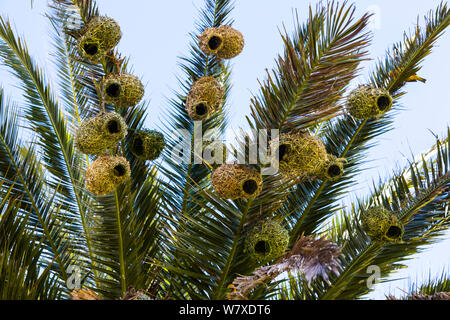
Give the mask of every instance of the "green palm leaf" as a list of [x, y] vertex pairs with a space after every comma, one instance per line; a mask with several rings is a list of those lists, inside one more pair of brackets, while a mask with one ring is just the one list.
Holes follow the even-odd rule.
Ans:
[[359, 63], [364, 60], [367, 52], [365, 50], [369, 43], [369, 33], [365, 30], [371, 15], [367, 14], [354, 22], [355, 7], [329, 2], [326, 7], [319, 3], [315, 11], [310, 6], [308, 22], [301, 26], [297, 19], [297, 29], [292, 39], [288, 35], [283, 36], [285, 48], [285, 54], [277, 58], [277, 65], [273, 72], [267, 74], [267, 79], [261, 86], [261, 94], [252, 99], [252, 113], [253, 121], [248, 120], [252, 128], [265, 128], [287, 130], [294, 128], [305, 129], [321, 121], [336, 116], [340, 109], [339, 101], [349, 83], [357, 75]]
[[[295, 290], [303, 292], [301, 298], [316, 299], [354, 299], [368, 293], [372, 288], [366, 285], [366, 281], [371, 274], [366, 272], [367, 267], [374, 265], [380, 267], [382, 280], [386, 278], [389, 274], [399, 268], [403, 267], [402, 262], [411, 255], [422, 251], [424, 246], [434, 243], [450, 226], [450, 220], [447, 215], [450, 186], [450, 163], [448, 137], [444, 146], [438, 141], [432, 153], [413, 163], [410, 167], [376, 190], [369, 201], [359, 201], [359, 208], [353, 208], [351, 213], [334, 220], [331, 231], [331, 235], [336, 242], [343, 245], [342, 256], [342, 262], [344, 269], [340, 276], [332, 278], [329, 284], [319, 281], [312, 284], [311, 294], [306, 296], [302, 288], [308, 286], [299, 279], [297, 285], [301, 287]], [[361, 228], [358, 211], [376, 203], [380, 203], [398, 213], [400, 219], [405, 226], [405, 232], [402, 243], [394, 244], [370, 241]], [[301, 297], [294, 295], [295, 299]], [[421, 160], [426, 158], [430, 160]]]
[[[307, 183], [297, 186], [294, 191], [289, 197], [286, 212], [292, 214], [290, 222], [293, 226], [291, 236], [292, 242], [302, 233], [309, 234], [317, 231], [321, 224], [334, 214], [338, 207], [336, 203], [353, 183], [353, 177], [358, 172], [358, 168], [363, 159], [363, 152], [368, 150], [373, 144], [373, 139], [391, 129], [393, 119], [392, 114], [388, 114], [378, 119], [373, 119], [361, 121], [354, 120], [351, 116], [345, 116], [324, 126], [321, 134], [326, 145], [328, 152], [348, 161], [345, 170], [344, 176], [336, 182], [326, 181], [319, 183]], [[397, 44], [387, 56], [385, 62], [380, 62], [371, 80], [372, 84], [381, 87], [387, 88], [397, 100], [401, 95], [400, 90], [405, 84], [404, 80], [418, 70], [423, 59], [430, 54], [432, 47], [443, 33], [449, 23], [450, 15], [446, 4], [441, 4], [437, 9], [426, 17], [426, 24], [423, 32], [417, 25], [418, 32], [414, 34], [413, 40], [405, 40], [404, 45]], [[399, 70], [392, 78], [391, 71]]]
[[8, 190], [3, 183], [0, 183], [1, 196], [0, 203], [0, 299], [5, 300], [47, 300], [58, 299], [61, 295], [61, 285], [55, 275], [50, 272], [51, 264], [42, 270], [39, 268], [44, 249], [37, 240], [33, 232], [28, 230], [26, 220], [30, 217], [21, 215], [23, 204], [12, 197], [12, 190], [15, 186], [10, 186]]
[[[181, 58], [180, 68], [184, 71], [186, 79], [180, 81], [182, 93], [175, 93], [176, 98], [170, 100], [170, 109], [167, 115], [167, 126], [163, 130], [167, 138], [167, 148], [170, 152], [165, 154], [165, 161], [168, 165], [161, 168], [163, 174], [172, 178], [166, 188], [167, 192], [166, 199], [172, 203], [176, 214], [185, 214], [196, 210], [189, 206], [196, 206], [191, 200], [191, 195], [195, 194], [196, 190], [195, 186], [191, 183], [191, 179], [202, 186], [204, 180], [211, 172], [205, 164], [196, 164], [192, 162], [194, 158], [194, 135], [203, 136], [209, 130], [215, 129], [219, 140], [224, 131], [226, 123], [224, 106], [207, 120], [202, 123], [201, 133], [195, 127], [194, 123], [189, 117], [185, 107], [185, 102], [188, 92], [195, 81], [202, 76], [220, 76], [219, 80], [225, 89], [225, 102], [230, 88], [229, 79], [230, 73], [228, 65], [215, 57], [206, 55], [201, 51], [198, 45], [198, 37], [206, 28], [224, 25], [229, 25], [233, 22], [229, 17], [232, 7], [231, 0], [206, 0], [205, 8], [200, 11], [200, 18], [197, 24], [197, 32], [191, 35], [192, 40], [189, 57]], [[192, 150], [189, 154], [189, 163], [182, 162], [175, 152], [180, 144], [180, 137], [174, 136], [173, 132], [179, 132], [183, 130], [189, 136], [185, 138], [190, 140], [186, 146]]]
[[[400, 298], [403, 300], [419, 300], [417, 299], [426, 300], [435, 299], [436, 294], [440, 296], [440, 293], [447, 293], [447, 300], [449, 299], [448, 294], [450, 291], [450, 280], [447, 273], [443, 273], [439, 278], [433, 279], [430, 277], [426, 282], [419, 286], [417, 285], [413, 285], [409, 288], [408, 293], [406, 297]], [[392, 300], [397, 300], [397, 298], [388, 295], [387, 299]]]
[[[5, 101], [2, 90], [0, 90], [0, 169], [2, 173], [2, 182], [8, 187], [14, 186], [11, 195], [21, 199], [18, 203], [29, 216], [27, 221], [35, 234], [42, 242], [51, 265], [63, 280], [67, 280], [66, 268], [72, 261], [71, 254], [76, 254], [77, 245], [69, 248], [70, 238], [63, 236], [66, 232], [70, 234], [71, 230], [60, 225], [64, 221], [74, 224], [72, 217], [59, 212], [58, 205], [53, 204], [48, 198], [55, 199], [45, 182], [45, 175], [36, 155], [35, 149], [31, 146], [26, 149], [21, 149], [22, 143], [19, 137], [19, 127], [17, 109]], [[77, 230], [71, 232], [76, 234]], [[54, 266], [52, 261], [56, 262]]]

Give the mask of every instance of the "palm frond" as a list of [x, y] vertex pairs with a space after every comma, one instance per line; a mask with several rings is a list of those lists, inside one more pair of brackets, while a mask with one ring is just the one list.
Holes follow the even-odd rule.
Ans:
[[104, 68], [111, 69], [116, 67], [111, 63], [112, 59], [105, 59], [105, 64], [101, 65], [95, 65], [81, 57], [77, 49], [78, 32], [88, 23], [91, 18], [99, 15], [99, 11], [94, 0], [53, 0], [49, 5], [51, 11], [47, 16], [53, 28], [53, 40], [55, 47], [55, 63], [58, 76], [59, 88], [62, 95], [64, 104], [72, 123], [78, 125], [81, 120], [86, 117], [92, 116], [101, 111], [101, 100], [98, 96], [97, 88], [95, 82], [105, 75]]
[[392, 296], [387, 296], [388, 301], [389, 300], [450, 300], [450, 279], [445, 271], [439, 278], [432, 279], [431, 277], [422, 284], [420, 286], [416, 284], [412, 285], [407, 292], [407, 296], [399, 298]]
[[[164, 182], [165, 188], [164, 202], [167, 206], [166, 214], [168, 221], [165, 225], [165, 234], [169, 242], [164, 244], [165, 252], [164, 260], [171, 262], [162, 264], [167, 271], [161, 280], [170, 279], [169, 283], [162, 284], [163, 292], [170, 293], [171, 297], [204, 299], [219, 294], [211, 281], [204, 282], [207, 277], [204, 273], [215, 273], [216, 278], [221, 271], [216, 269], [215, 262], [218, 258], [222, 266], [227, 266], [226, 257], [219, 252], [215, 253], [209, 251], [207, 256], [202, 259], [203, 266], [197, 262], [193, 262], [186, 249], [194, 244], [188, 244], [194, 240], [196, 249], [213, 241], [215, 248], [225, 238], [225, 244], [232, 252], [237, 247], [233, 240], [231, 230], [242, 227], [241, 213], [234, 209], [226, 209], [220, 214], [211, 214], [203, 218], [206, 224], [201, 226], [191, 217], [197, 217], [202, 210], [204, 200], [200, 193], [203, 188], [209, 185], [210, 168], [202, 163], [193, 163], [193, 159], [199, 156], [194, 144], [194, 138], [199, 136], [204, 137], [207, 131], [214, 130], [216, 140], [221, 140], [226, 125], [225, 106], [230, 86], [229, 80], [230, 72], [229, 65], [213, 56], [205, 55], [198, 46], [198, 36], [207, 28], [233, 24], [229, 16], [233, 7], [231, 0], [206, 0], [204, 8], [200, 10], [200, 17], [196, 25], [196, 33], [191, 34], [191, 44], [188, 57], [181, 58], [180, 66], [184, 72], [184, 79], [180, 79], [181, 93], [175, 93], [175, 98], [170, 100], [170, 109], [167, 116], [168, 124], [163, 130], [168, 138], [167, 145], [168, 152], [164, 159], [167, 166], [161, 167], [161, 172], [171, 179]], [[203, 121], [201, 129], [190, 119], [185, 107], [186, 97], [193, 83], [199, 78], [207, 75], [213, 76], [219, 80], [225, 90], [224, 102], [219, 110], [207, 120]], [[174, 132], [184, 132], [187, 143], [182, 146], [188, 149], [188, 162], [183, 162], [176, 152], [180, 145], [179, 137], [173, 135]], [[194, 229], [204, 235], [197, 241], [191, 236]], [[201, 249], [193, 255], [198, 258], [206, 252]], [[190, 285], [185, 286], [186, 277], [190, 277]], [[222, 223], [231, 226], [224, 231]], [[211, 238], [211, 232], [222, 231]], [[219, 287], [225, 286], [223, 281]], [[222, 203], [222, 209], [226, 206]]]
[[[94, 272], [94, 279], [89, 274], [85, 285], [93, 288], [108, 298], [121, 298], [130, 285], [145, 290], [150, 279], [148, 275], [150, 268], [145, 262], [157, 254], [156, 243], [156, 233], [159, 193], [159, 187], [156, 183], [156, 167], [150, 169], [145, 162], [135, 158], [128, 148], [132, 134], [143, 127], [145, 120], [145, 113], [148, 106], [145, 102], [137, 106], [129, 108], [116, 108], [106, 104], [106, 109], [116, 111], [124, 117], [130, 133], [117, 151], [128, 158], [131, 166], [132, 178], [128, 184], [111, 195], [89, 200], [89, 209], [85, 214], [83, 222], [85, 233], [89, 235], [88, 252], [84, 254], [93, 262], [89, 269]], [[54, 28], [54, 37], [58, 59], [56, 63], [60, 74], [66, 74], [61, 80], [62, 94], [71, 120], [77, 126], [82, 118], [91, 116], [101, 110], [101, 98], [98, 94], [96, 82], [106, 74], [114, 71], [127, 72], [128, 61], [121, 58], [119, 53], [114, 52], [98, 65], [94, 65], [82, 59], [76, 49], [77, 31], [67, 27], [68, 18], [75, 19], [81, 29], [92, 17], [100, 15], [94, 1], [54, 0], [50, 6], [52, 12], [48, 17]]]
[[[14, 186], [11, 196], [17, 197], [16, 201], [23, 209], [25, 214], [29, 215], [27, 222], [37, 237], [41, 240], [53, 270], [55, 270], [63, 280], [67, 280], [66, 270], [76, 256], [77, 248], [73, 239], [79, 240], [77, 232], [63, 226], [66, 220], [68, 225], [76, 225], [74, 217], [60, 213], [60, 209], [52, 201], [56, 199], [46, 184], [46, 179], [43, 168], [39, 163], [35, 150], [32, 146], [22, 149], [23, 143], [19, 136], [18, 110], [13, 105], [6, 102], [1, 89], [0, 91], [0, 171], [2, 175], [1, 182], [8, 187]], [[74, 246], [69, 247], [69, 243]]]
[[434, 11], [432, 9], [425, 17], [425, 26], [422, 30], [417, 23], [413, 32], [409, 34], [405, 33], [403, 41], [397, 43], [393, 46], [392, 50], [388, 52], [384, 61], [379, 61], [377, 66], [370, 79], [372, 84], [378, 87], [382, 87], [388, 89], [395, 98], [405, 93], [401, 91], [405, 86], [407, 79], [419, 72], [424, 58], [430, 54], [435, 43], [442, 35], [450, 22], [450, 12], [447, 3], [442, 2]]
[[265, 128], [285, 130], [295, 129], [306, 129], [319, 122], [337, 115], [340, 109], [339, 101], [350, 81], [357, 75], [359, 63], [364, 60], [367, 52], [365, 50], [369, 43], [370, 37], [366, 29], [371, 14], [366, 14], [354, 22], [355, 6], [329, 2], [326, 7], [322, 4], [317, 5], [315, 13], [310, 6], [308, 22], [301, 26], [297, 18], [297, 31], [291, 39], [288, 35], [283, 35], [284, 47], [284, 55], [277, 58], [277, 64], [275, 69], [267, 74], [267, 79], [261, 85], [261, 93], [252, 99], [252, 121], [248, 119], [252, 128]]
[[62, 110], [57, 104], [54, 96], [46, 82], [43, 72], [35, 64], [29, 54], [26, 45], [20, 38], [16, 38], [9, 22], [0, 18], [0, 53], [3, 64], [10, 68], [22, 83], [25, 98], [28, 102], [24, 115], [31, 125], [33, 130], [39, 137], [39, 145], [43, 151], [43, 159], [49, 172], [55, 180], [53, 186], [59, 185], [60, 193], [67, 197], [67, 204], [73, 211], [77, 210], [73, 204], [77, 204], [82, 209], [82, 204], [77, 191], [79, 184], [80, 174], [76, 169], [78, 165], [77, 159], [74, 155], [74, 148], [72, 138], [68, 133], [65, 117], [62, 114]]
[[[243, 243], [245, 231], [256, 218], [261, 218], [267, 208], [266, 202], [281, 195], [273, 190], [279, 190], [279, 182], [268, 177], [262, 195], [254, 200], [227, 202], [219, 201], [208, 195], [209, 181], [203, 184], [196, 171], [197, 176], [190, 174], [191, 180], [195, 185], [191, 201], [197, 204], [190, 208], [175, 205], [174, 211], [180, 210], [184, 220], [173, 233], [174, 241], [172, 258], [180, 261], [170, 263], [170, 270], [183, 279], [180, 283], [190, 282], [196, 284], [184, 292], [182, 287], [178, 288], [180, 296], [186, 295], [198, 298], [223, 298], [226, 293], [226, 286], [232, 282], [236, 274], [243, 274], [252, 270], [250, 265], [243, 252]], [[293, 119], [305, 125], [336, 112], [338, 108], [334, 106], [343, 90], [355, 75], [355, 71], [364, 54], [363, 50], [367, 43], [367, 34], [362, 34], [367, 21], [368, 15], [352, 24], [354, 8], [337, 10], [334, 6], [328, 6], [328, 20], [324, 9], [310, 20], [310, 24], [305, 27], [309, 33], [320, 30], [320, 36], [306, 35], [300, 30], [293, 41], [285, 37], [286, 57], [279, 69], [281, 82], [285, 85], [284, 90], [289, 93], [286, 104], [286, 120]], [[336, 85], [336, 79], [327, 79], [327, 84], [323, 87], [326, 92], [324, 100], [317, 104], [312, 103], [312, 96], [319, 93], [305, 88], [305, 83], [324, 77], [324, 73], [330, 71], [329, 67], [333, 62], [337, 67], [340, 79]], [[199, 258], [198, 254], [203, 255], [208, 262], [207, 267], [193, 266], [193, 257]], [[203, 249], [213, 245], [221, 243], [223, 249], [218, 255]], [[185, 189], [187, 184], [181, 179], [174, 178], [177, 183], [174, 188]], [[273, 128], [273, 123], [259, 123], [255, 120], [257, 128]], [[305, 115], [315, 109], [319, 115], [307, 120]], [[332, 29], [333, 18], [342, 23], [341, 28]], [[192, 166], [180, 172], [184, 178], [186, 172], [190, 173]], [[193, 221], [199, 218], [201, 213], [202, 227]], [[214, 279], [219, 282], [204, 283], [205, 278]], [[320, 53], [315, 52], [313, 47], [322, 45]], [[200, 242], [194, 231], [204, 235]], [[274, 97], [281, 89], [275, 88], [272, 93]], [[218, 231], [226, 227], [226, 232], [218, 233]], [[273, 82], [268, 81], [268, 87], [273, 86]], [[273, 104], [284, 105], [273, 100]], [[182, 123], [189, 124], [191, 121], [187, 120]], [[213, 219], [220, 219], [219, 224]], [[181, 104], [179, 110], [184, 110]], [[195, 254], [191, 250], [199, 252]], [[182, 254], [182, 259], [178, 258]]]
[[[439, 141], [429, 154], [412, 163], [409, 168], [397, 175], [389, 182], [377, 189], [367, 202], [359, 201], [359, 208], [353, 207], [351, 214], [346, 214], [333, 222], [331, 233], [336, 242], [343, 245], [342, 256], [342, 263], [344, 270], [340, 276], [332, 279], [330, 284], [317, 282], [313, 284], [313, 290], [314, 295], [308, 298], [335, 299], [353, 299], [370, 292], [371, 286], [366, 286], [366, 281], [371, 274], [366, 273], [366, 268], [372, 265], [379, 266], [381, 274], [381, 280], [385, 279], [391, 273], [403, 266], [402, 262], [411, 255], [422, 251], [424, 246], [434, 243], [450, 226], [450, 220], [447, 213], [450, 188], [450, 147], [448, 137], [444, 145]], [[405, 231], [402, 243], [392, 244], [370, 240], [362, 230], [359, 218], [359, 212], [372, 204], [381, 204], [397, 213], [400, 220], [405, 225]]]
[[112, 195], [101, 197], [96, 197], [93, 212], [90, 216], [92, 232], [93, 250], [95, 258], [92, 268], [97, 271], [99, 276], [96, 291], [108, 299], [117, 299], [123, 297], [129, 287], [146, 290], [154, 279], [152, 275], [153, 266], [151, 261], [160, 255], [158, 242], [159, 238], [159, 219], [161, 191], [159, 186], [156, 182], [156, 170], [153, 170], [139, 188], [132, 188], [130, 182], [121, 187]]
[[198, 190], [199, 195], [192, 198], [201, 209], [194, 213], [187, 214], [172, 220], [168, 221], [165, 235], [168, 240], [167, 247], [167, 254], [165, 261], [161, 262], [164, 272], [164, 278], [170, 280], [166, 291], [170, 292], [171, 298], [184, 299], [221, 299], [225, 297], [226, 287], [231, 281], [237, 264], [241, 262], [248, 272], [248, 266], [244, 263], [245, 258], [242, 253], [244, 228], [250, 203], [236, 202], [236, 206], [230, 205], [230, 202], [216, 198], [209, 189]]
[[[292, 226], [291, 238], [293, 242], [301, 233], [310, 234], [318, 230], [322, 223], [332, 216], [338, 208], [336, 201], [340, 199], [348, 188], [354, 183], [353, 178], [359, 171], [359, 166], [363, 161], [363, 153], [373, 145], [374, 138], [392, 129], [393, 113], [391, 112], [380, 118], [361, 121], [355, 120], [348, 114], [323, 126], [320, 134], [326, 145], [328, 152], [338, 157], [347, 159], [344, 176], [336, 182], [326, 181], [320, 182], [308, 182], [297, 186], [288, 198], [284, 213], [291, 216], [288, 220]], [[393, 46], [392, 51], [388, 52], [385, 62], [380, 62], [371, 80], [373, 85], [388, 89], [395, 98], [394, 110], [400, 96], [399, 90], [405, 86], [404, 80], [419, 69], [421, 63], [430, 53], [433, 46], [443, 33], [445, 29], [449, 24], [450, 14], [446, 4], [441, 4], [437, 9], [426, 17], [424, 32], [417, 24], [415, 36], [406, 41], [403, 46], [399, 44]], [[400, 49], [402, 53], [398, 55]]]
[[[190, 200], [196, 189], [191, 180], [198, 184], [202, 185], [202, 181], [210, 174], [210, 170], [202, 163], [193, 163], [193, 159], [200, 155], [195, 155], [194, 136], [204, 137], [207, 131], [215, 131], [216, 139], [221, 140], [226, 124], [225, 109], [226, 98], [230, 89], [229, 77], [230, 73], [229, 65], [214, 56], [208, 56], [201, 51], [198, 44], [198, 36], [207, 28], [233, 24], [229, 17], [232, 7], [232, 0], [207, 0], [204, 8], [200, 10], [200, 17], [196, 24], [196, 33], [191, 34], [191, 43], [188, 57], [182, 57], [180, 66], [184, 73], [184, 79], [179, 79], [181, 92], [175, 93], [175, 97], [169, 101], [170, 107], [167, 116], [167, 125], [162, 129], [167, 137], [167, 151], [164, 159], [167, 165], [161, 169], [164, 174], [171, 177], [170, 181], [167, 185], [167, 193], [166, 200], [170, 202], [176, 214], [183, 213], [189, 213], [195, 204]], [[215, 76], [225, 88], [225, 95], [223, 104], [219, 110], [207, 120], [203, 121], [201, 129], [190, 119], [185, 107], [185, 103], [188, 92], [195, 81], [202, 76]], [[176, 133], [185, 133], [186, 144], [182, 147], [190, 150], [185, 150], [189, 161], [183, 161], [176, 152], [180, 145], [180, 138]]]
[[0, 189], [4, 193], [0, 199], [0, 300], [51, 300], [60, 298], [62, 291], [61, 285], [55, 275], [50, 272], [51, 264], [42, 270], [40, 268], [40, 260], [43, 254], [43, 247], [39, 245], [34, 233], [27, 228], [27, 220], [29, 216], [21, 214], [22, 208], [22, 204], [11, 196], [12, 194], [13, 185], [6, 189], [4, 184], [0, 182]]

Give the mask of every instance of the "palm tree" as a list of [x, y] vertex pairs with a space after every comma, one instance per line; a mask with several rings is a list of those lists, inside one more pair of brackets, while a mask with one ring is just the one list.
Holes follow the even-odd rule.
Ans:
[[[240, 134], [238, 141], [227, 153], [248, 160], [245, 165], [216, 165], [204, 158], [195, 143], [213, 129], [220, 139], [227, 127], [227, 101], [232, 73], [228, 53], [216, 50], [233, 32], [236, 47], [241, 44], [238, 31], [223, 26], [232, 26], [233, 0], [206, 0], [192, 38], [189, 54], [181, 59], [180, 66], [184, 73], [179, 90], [168, 103], [170, 107], [160, 133], [144, 130], [147, 102], [108, 101], [105, 82], [112, 75], [129, 75], [129, 60], [113, 49], [118, 40], [109, 33], [107, 49], [85, 37], [101, 15], [94, 0], [51, 0], [48, 18], [52, 26], [57, 71], [55, 88], [50, 84], [45, 74], [29, 54], [25, 41], [18, 37], [6, 17], [0, 17], [0, 60], [18, 79], [26, 103], [19, 107], [0, 89], [0, 298], [8, 299], [359, 299], [371, 291], [369, 268], [376, 266], [381, 280], [386, 280], [411, 255], [436, 242], [450, 225], [448, 211], [450, 191], [450, 143], [448, 136], [437, 140], [428, 153], [411, 160], [410, 165], [344, 211], [338, 203], [360, 172], [364, 156], [375, 138], [392, 129], [393, 117], [408, 82], [422, 80], [418, 75], [421, 65], [449, 24], [449, 10], [444, 2], [428, 14], [424, 26], [419, 25], [381, 59], [365, 85], [350, 93], [349, 85], [359, 74], [361, 62], [366, 60], [372, 33], [367, 29], [371, 14], [356, 17], [355, 6], [332, 2], [311, 7], [306, 23], [297, 20], [293, 33], [283, 32], [283, 53], [277, 57], [275, 66], [260, 83], [260, 92], [252, 98], [248, 124], [254, 131]], [[111, 117], [114, 111], [126, 122], [127, 133], [100, 154], [90, 156], [80, 145], [80, 132], [88, 122], [101, 116]], [[277, 129], [281, 135], [268, 134], [269, 142], [278, 141], [279, 173], [261, 176], [259, 172], [268, 166], [261, 160], [249, 164], [250, 146], [258, 141], [257, 130]], [[208, 108], [214, 104], [192, 104], [193, 87], [206, 77], [219, 85], [222, 96], [211, 113]], [[412, 290], [409, 298], [448, 298], [450, 290], [448, 276], [444, 276]], [[101, 192], [91, 184], [96, 175], [112, 162], [118, 176], [131, 172], [130, 177]], [[146, 161], [159, 155], [143, 156], [147, 141], [136, 137], [150, 132], [152, 137], [165, 137], [165, 148], [159, 162]], [[220, 191], [234, 181], [237, 168], [241, 174], [254, 174], [254, 185], [238, 186], [248, 193], [235, 196]], [[377, 97], [378, 114], [361, 115], [352, 111], [352, 102]], [[310, 171], [295, 169], [311, 156], [313, 160]], [[178, 152], [188, 150], [188, 158], [200, 157], [200, 161], [182, 161]], [[379, 212], [381, 218], [371, 227], [371, 212]], [[390, 224], [381, 236], [376, 232], [387, 220]], [[207, 115], [199, 121], [193, 121], [192, 105], [199, 116]], [[183, 149], [174, 132], [184, 132]], [[105, 30], [115, 26], [112, 19]], [[121, 131], [110, 127], [112, 134]], [[99, 143], [112, 143], [102, 138]]]

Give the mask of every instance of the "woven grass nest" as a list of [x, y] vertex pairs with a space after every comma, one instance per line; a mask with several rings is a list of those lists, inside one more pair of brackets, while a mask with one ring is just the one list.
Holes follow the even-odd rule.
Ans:
[[223, 99], [224, 91], [219, 82], [212, 76], [204, 76], [195, 81], [188, 94], [186, 101], [186, 109], [189, 115], [192, 120], [203, 120], [207, 119], [215, 112], [219, 109]]
[[98, 16], [91, 19], [84, 27], [81, 31], [81, 36], [78, 41], [78, 49], [81, 55], [92, 62], [97, 63], [111, 51], [119, 42], [122, 36], [120, 28], [116, 21], [108, 17]]
[[[287, 178], [294, 178], [302, 176], [316, 176], [320, 174], [322, 169], [328, 158], [325, 147], [321, 140], [306, 133], [287, 133], [279, 135], [279, 144], [276, 153], [273, 157], [278, 157], [279, 163], [279, 172]], [[271, 141], [271, 151], [273, 147], [272, 145], [276, 141]]]
[[137, 131], [132, 135], [131, 142], [129, 147], [134, 156], [142, 160], [154, 160], [158, 158], [165, 147], [165, 140], [163, 134], [157, 131], [145, 129]]
[[101, 86], [104, 99], [106, 103], [121, 107], [128, 107], [137, 105], [140, 102], [144, 95], [144, 87], [141, 81], [135, 76], [127, 73], [119, 74], [115, 73], [111, 73], [105, 77], [102, 81]]
[[118, 186], [127, 181], [130, 177], [130, 166], [127, 160], [123, 157], [107, 156], [103, 156], [94, 161], [88, 168], [86, 174], [86, 189], [96, 195], [105, 195], [114, 191]]
[[375, 206], [377, 207], [372, 207], [362, 213], [361, 218], [361, 223], [362, 227], [366, 233], [371, 239], [380, 241], [395, 242], [401, 240], [404, 232], [404, 228], [396, 215], [392, 212], [388, 210], [381, 206]]
[[355, 118], [361, 120], [379, 117], [391, 109], [393, 104], [393, 98], [387, 90], [379, 88], [375, 88], [370, 86], [361, 86], [351, 92], [347, 100], [347, 111]]
[[288, 231], [281, 226], [281, 224], [273, 220], [264, 220], [266, 221], [259, 222], [247, 233], [245, 241], [245, 251], [253, 261], [263, 264], [267, 263], [282, 256], [285, 252], [289, 243], [289, 236]]
[[212, 185], [218, 196], [224, 199], [229, 199], [233, 200], [241, 198], [252, 198], [258, 196], [261, 191], [263, 182], [261, 174], [252, 168], [242, 164], [224, 164], [215, 170], [212, 176]]
[[118, 142], [122, 140], [127, 135], [127, 126], [123, 118], [118, 114], [114, 112], [110, 112], [108, 113], [102, 113], [94, 117], [85, 119], [81, 124], [76, 133], [75, 142], [76, 147], [82, 152], [89, 155], [103, 155], [116, 146]]
[[222, 26], [217, 28], [207, 28], [199, 37], [199, 46], [202, 51], [206, 54], [212, 54], [216, 56], [221, 59], [230, 59], [235, 57], [241, 53], [244, 47], [244, 38], [241, 32], [232, 28], [231, 26]]

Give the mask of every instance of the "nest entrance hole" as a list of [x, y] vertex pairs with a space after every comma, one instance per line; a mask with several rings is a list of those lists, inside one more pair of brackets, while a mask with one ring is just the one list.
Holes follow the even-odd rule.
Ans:
[[143, 155], [144, 151], [144, 145], [143, 140], [140, 136], [136, 136], [133, 142], [133, 148], [136, 154], [140, 156]]
[[106, 94], [111, 97], [116, 98], [120, 95], [121, 87], [118, 83], [111, 83], [113, 84], [108, 85], [106, 89]]
[[123, 164], [119, 164], [114, 167], [114, 175], [117, 177], [121, 177], [125, 175], [126, 173], [126, 169], [124, 165]]
[[255, 245], [254, 249], [256, 253], [264, 255], [268, 254], [270, 251], [270, 246], [268, 242], [263, 240], [259, 240]]
[[216, 36], [212, 36], [209, 40], [208, 43], [209, 49], [213, 51], [218, 49], [221, 45], [222, 43], [222, 39], [220, 37]]
[[85, 44], [84, 44], [83, 48], [86, 54], [93, 56], [94, 55], [98, 53], [98, 45], [94, 43], [87, 43]]
[[208, 109], [205, 103], [202, 102], [197, 105], [196, 104], [195, 111], [198, 116], [203, 116], [207, 114]]
[[284, 157], [288, 155], [291, 151], [291, 146], [287, 144], [283, 144], [279, 146], [278, 151], [279, 161], [284, 161]]
[[243, 185], [243, 191], [247, 194], [251, 195], [255, 193], [257, 191], [258, 187], [258, 186], [255, 180], [250, 180], [252, 179], [245, 181]]
[[111, 134], [115, 134], [120, 132], [121, 127], [118, 121], [116, 120], [110, 120], [107, 124], [107, 128], [109, 133]]
[[269, 242], [268, 242], [264, 240], [259, 240], [255, 245], [255, 252], [259, 254], [266, 255], [270, 252], [270, 246]]
[[391, 102], [390, 98], [384, 94], [377, 99], [377, 106], [380, 111], [384, 111], [390, 106]]
[[401, 237], [402, 233], [402, 231], [400, 227], [396, 226], [390, 226], [387, 232], [386, 231], [386, 236], [391, 239], [397, 239]]
[[332, 177], [336, 177], [340, 175], [341, 173], [341, 168], [337, 165], [331, 165], [328, 169], [327, 171], [329, 176]]

